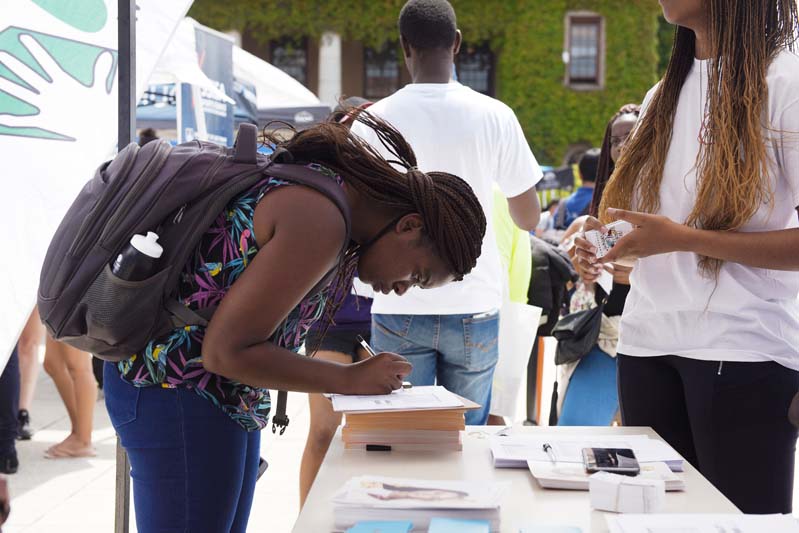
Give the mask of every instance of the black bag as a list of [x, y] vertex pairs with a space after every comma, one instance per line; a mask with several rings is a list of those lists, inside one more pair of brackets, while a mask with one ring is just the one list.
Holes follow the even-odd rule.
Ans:
[[603, 300], [599, 305], [590, 309], [569, 314], [560, 319], [551, 334], [558, 340], [555, 357], [556, 365], [566, 364], [578, 361], [590, 352], [597, 342], [599, 336], [603, 311], [606, 300]]
[[537, 332], [537, 336], [549, 336], [561, 315], [561, 309], [568, 306], [567, 286], [580, 278], [572, 265], [569, 257], [555, 246], [534, 236], [530, 236], [533, 266], [531, 276], [531, 281], [528, 291], [528, 304], [542, 308], [542, 314], [546, 319], [545, 323], [541, 324]]

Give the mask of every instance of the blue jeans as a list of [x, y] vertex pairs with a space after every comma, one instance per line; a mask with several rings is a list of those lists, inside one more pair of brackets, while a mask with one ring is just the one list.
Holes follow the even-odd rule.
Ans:
[[609, 426], [619, 408], [616, 369], [616, 360], [594, 345], [592, 350], [580, 360], [569, 382], [557, 425], [564, 426]]
[[0, 457], [16, 456], [15, 442], [18, 434], [18, 406], [20, 391], [20, 372], [16, 345], [5, 367], [0, 374]]
[[135, 387], [121, 380], [115, 365], [107, 363], [104, 369], [104, 382], [106, 403], [110, 418], [130, 459], [137, 528], [140, 533], [215, 533], [220, 532], [245, 533], [253, 497], [259, 462], [260, 432], [247, 432], [210, 401], [185, 388]]
[[412, 384], [420, 386], [438, 384], [455, 393], [481, 405], [480, 409], [466, 411], [466, 423], [470, 425], [482, 425], [486, 423], [490, 409], [493, 374], [498, 358], [498, 339], [499, 329], [498, 312], [485, 315], [398, 315], [376, 314], [372, 315], [372, 345], [379, 352], [393, 352], [405, 356], [414, 367], [408, 379]]

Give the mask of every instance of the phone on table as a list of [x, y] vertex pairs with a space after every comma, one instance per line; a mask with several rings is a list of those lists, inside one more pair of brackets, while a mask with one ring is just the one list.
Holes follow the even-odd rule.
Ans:
[[640, 474], [640, 466], [632, 449], [620, 448], [584, 448], [582, 451], [583, 463], [587, 472], [592, 473], [603, 471], [625, 475], [634, 476]]

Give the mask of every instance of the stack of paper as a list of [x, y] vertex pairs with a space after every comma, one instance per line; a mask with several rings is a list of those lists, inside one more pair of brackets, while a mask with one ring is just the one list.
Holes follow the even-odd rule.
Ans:
[[[562, 462], [553, 463], [546, 461], [538, 461], [528, 460], [527, 465], [532, 475], [543, 488], [575, 490], [589, 490], [589, 478], [591, 474], [587, 473], [582, 464]], [[672, 472], [664, 462], [641, 463], [641, 473], [634, 478], [652, 480], [659, 480], [664, 482], [666, 491], [680, 491], [685, 490], [685, 483], [683, 479]]]
[[544, 449], [544, 444], [550, 444], [557, 462], [574, 463], [582, 464], [582, 449], [594, 447], [623, 448], [632, 448], [640, 464], [656, 462], [665, 462], [672, 471], [679, 472], [683, 470], [684, 460], [674, 449], [660, 439], [651, 439], [646, 435], [599, 436], [591, 438], [569, 435], [512, 435], [508, 436], [491, 436], [491, 450], [496, 468], [527, 468], [527, 461], [550, 461], [550, 457]]
[[688, 533], [799, 533], [799, 527], [795, 518], [789, 515], [771, 515], [677, 514], [628, 514], [626, 515], [610, 515], [606, 517], [610, 533], [648, 533], [653, 532]]
[[506, 485], [489, 482], [441, 481], [393, 478], [374, 476], [360, 476], [350, 480], [333, 496], [335, 529], [342, 532], [357, 522], [372, 520], [397, 521], [409, 521], [413, 523], [413, 531], [427, 531], [433, 518], [442, 518], [489, 521], [491, 532], [499, 531], [499, 514], [501, 498]]
[[331, 395], [334, 410], [345, 413], [345, 425], [342, 430], [342, 437], [346, 448], [363, 448], [369, 445], [386, 446], [393, 450], [462, 450], [461, 430], [465, 429], [465, 411], [479, 406], [463, 399], [439, 386], [424, 386], [398, 390], [389, 395], [366, 396]]

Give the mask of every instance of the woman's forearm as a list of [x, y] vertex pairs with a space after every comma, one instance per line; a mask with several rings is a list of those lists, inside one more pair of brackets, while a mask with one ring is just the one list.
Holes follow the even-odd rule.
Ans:
[[251, 386], [279, 390], [320, 393], [347, 392], [346, 365], [300, 355], [269, 342], [265, 342], [253, 346], [237, 349], [236, 353], [220, 357], [204, 353], [204, 367], [209, 371]]
[[705, 256], [758, 268], [793, 271], [799, 270], [799, 228], [762, 232], [735, 232], [715, 231], [686, 228], [683, 240], [684, 244], [683, 251], [691, 252]]

